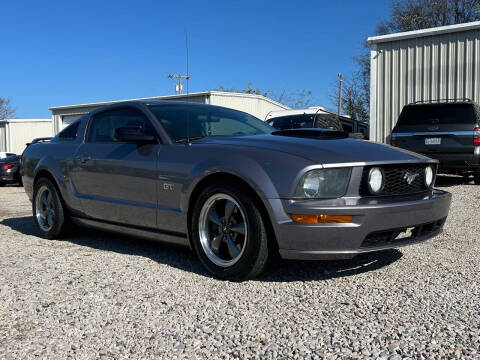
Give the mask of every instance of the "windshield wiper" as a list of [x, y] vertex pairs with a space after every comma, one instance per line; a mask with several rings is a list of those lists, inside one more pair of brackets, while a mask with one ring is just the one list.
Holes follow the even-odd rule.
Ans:
[[176, 140], [175, 143], [182, 143], [187, 144], [191, 142], [192, 141], [201, 139], [206, 137], [208, 136], [195, 136], [197, 137], [184, 138]]

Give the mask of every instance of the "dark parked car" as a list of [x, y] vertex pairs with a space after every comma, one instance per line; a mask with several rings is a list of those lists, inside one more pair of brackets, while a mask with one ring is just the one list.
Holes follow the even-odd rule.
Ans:
[[22, 186], [22, 179], [20, 173], [20, 156], [12, 153], [0, 153], [0, 187], [4, 186], [7, 184], [16, 183], [20, 186]]
[[254, 277], [263, 270], [268, 259], [276, 254], [289, 259], [322, 259], [351, 258], [358, 254], [404, 246], [422, 241], [439, 234], [449, 211], [451, 194], [433, 188], [437, 162], [424, 156], [382, 145], [348, 138], [344, 132], [315, 129], [302, 129], [277, 131], [253, 116], [235, 110], [207, 105], [167, 101], [122, 102], [96, 110], [74, 122], [50, 141], [28, 145], [23, 158], [23, 178], [26, 192], [31, 200], [35, 224], [41, 236], [50, 239], [61, 238], [70, 221], [87, 226], [141, 236], [192, 247], [207, 270], [218, 277], [237, 280]]
[[[288, 110], [271, 112], [267, 117], [266, 123], [278, 130], [282, 130], [306, 128], [317, 128], [334, 130], [339, 131], [344, 131], [348, 133], [350, 137], [361, 139], [365, 139], [365, 134], [358, 132], [352, 132], [353, 128], [352, 129], [353, 124], [360, 124], [346, 117], [342, 116], [340, 118], [336, 115], [325, 110], [320, 110], [316, 108], [307, 108], [309, 109], [297, 110]], [[342, 124], [342, 121], [348, 121], [351, 125], [346, 125]], [[367, 127], [363, 127], [361, 130], [366, 131]]]
[[452, 100], [429, 102], [421, 102], [410, 104], [404, 107], [392, 132], [390, 141], [392, 145], [420, 153], [440, 161], [440, 172], [466, 176], [474, 175], [475, 184], [480, 184], [480, 108], [477, 103], [467, 100]]

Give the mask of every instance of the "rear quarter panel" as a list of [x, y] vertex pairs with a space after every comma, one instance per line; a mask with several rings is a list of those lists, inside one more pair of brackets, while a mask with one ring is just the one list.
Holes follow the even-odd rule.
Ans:
[[34, 181], [39, 172], [44, 171], [48, 172], [54, 179], [57, 186], [68, 208], [74, 211], [81, 211], [81, 207], [78, 199], [73, 196], [71, 189], [72, 185], [70, 181], [69, 172], [78, 143], [74, 141], [40, 143], [31, 145], [25, 150], [23, 156], [23, 166], [22, 177], [25, 190], [30, 200], [33, 198], [33, 193]]

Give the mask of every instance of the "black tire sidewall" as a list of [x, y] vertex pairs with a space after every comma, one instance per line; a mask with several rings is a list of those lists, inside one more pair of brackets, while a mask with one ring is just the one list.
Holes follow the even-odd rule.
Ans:
[[[55, 239], [59, 238], [62, 234], [64, 227], [65, 221], [65, 217], [63, 204], [56, 187], [52, 183], [49, 179], [45, 178], [41, 178], [35, 183], [32, 204], [32, 211], [34, 220], [37, 230], [38, 234], [42, 237], [48, 239]], [[48, 187], [54, 199], [55, 207], [55, 224], [48, 232], [41, 229], [38, 223], [36, 216], [36, 200], [39, 189], [44, 185]]]
[[[220, 278], [238, 281], [245, 280], [255, 276], [263, 269], [268, 252], [267, 236], [261, 215], [254, 201], [248, 192], [240, 188], [234, 187], [226, 183], [218, 183], [210, 186], [203, 190], [197, 199], [192, 213], [191, 232], [193, 246], [196, 253], [202, 263], [210, 273]], [[199, 225], [198, 223], [201, 210], [205, 202], [213, 195], [221, 193], [231, 196], [241, 207], [246, 219], [247, 225], [247, 242], [246, 247], [241, 257], [236, 263], [229, 267], [222, 267], [217, 265], [210, 260], [205, 253], [201, 244], [199, 234]]]

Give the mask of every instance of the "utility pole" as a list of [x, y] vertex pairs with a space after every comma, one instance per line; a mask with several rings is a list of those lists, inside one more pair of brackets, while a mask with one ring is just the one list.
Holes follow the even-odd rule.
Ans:
[[339, 118], [341, 116], [342, 98], [342, 91], [343, 79], [343, 75], [340, 73], [338, 73], [339, 81], [339, 90], [338, 107], [338, 112], [337, 114]]
[[351, 87], [349, 90], [349, 114], [352, 119], [354, 119], [354, 114], [353, 97], [353, 90]]
[[182, 94], [183, 89], [182, 80], [182, 79], [186, 79], [187, 81], [190, 79], [190, 75], [176, 74], [170, 74], [169, 73], [168, 78], [172, 79], [174, 78], [178, 79], [178, 82], [175, 88], [175, 93], [178, 94]]

